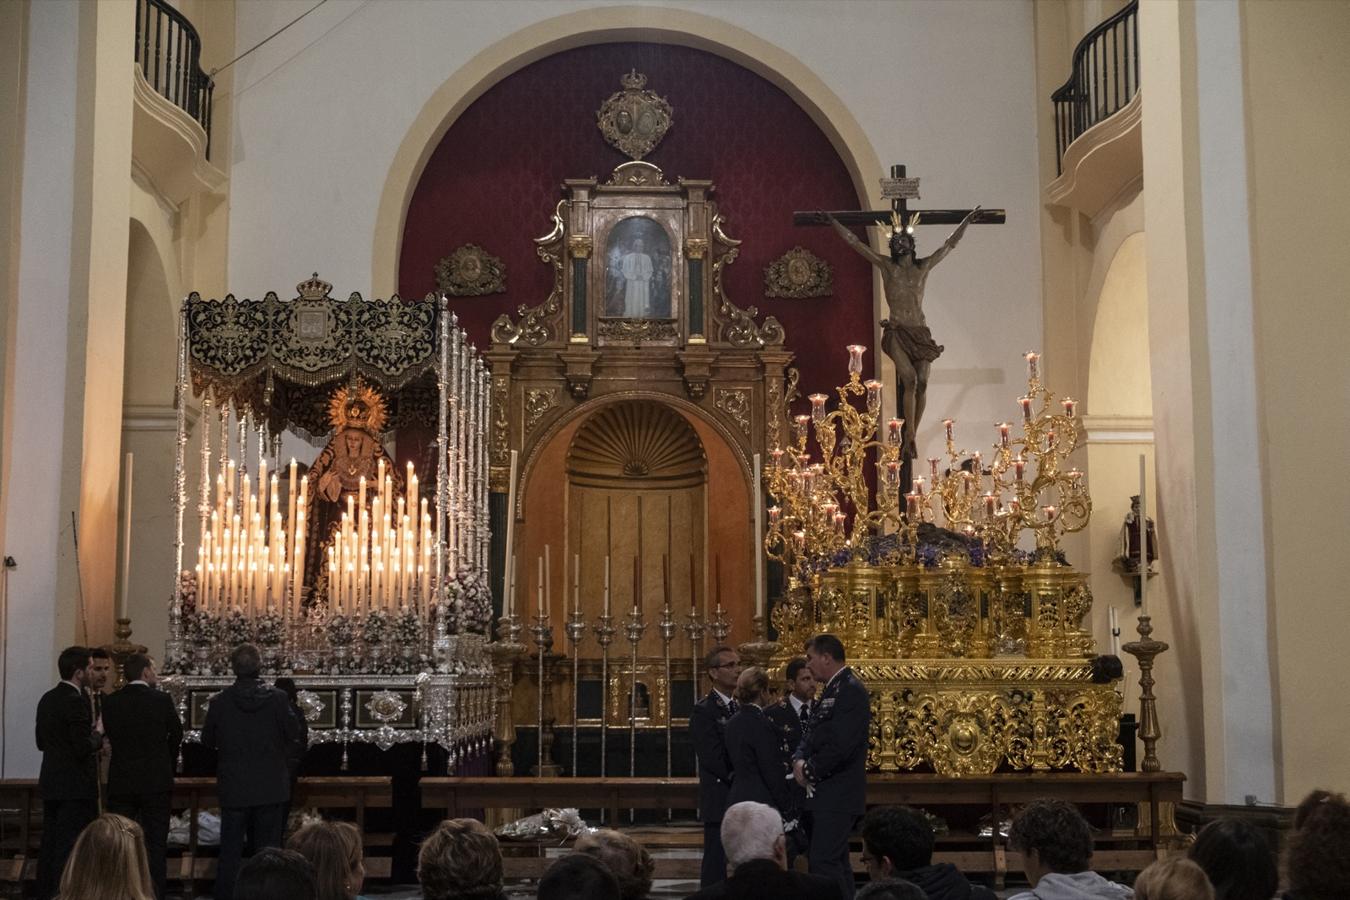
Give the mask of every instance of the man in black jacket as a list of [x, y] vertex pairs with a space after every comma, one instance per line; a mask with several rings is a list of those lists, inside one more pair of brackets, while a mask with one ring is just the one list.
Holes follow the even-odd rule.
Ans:
[[733, 871], [729, 878], [692, 894], [687, 900], [841, 900], [838, 884], [830, 878], [787, 870], [785, 842], [780, 815], [768, 805], [752, 802], [736, 803], [726, 810], [722, 825], [722, 838]]
[[43, 830], [37, 874], [37, 896], [43, 900], [55, 894], [68, 856], [82, 829], [98, 815], [98, 794], [95, 765], [96, 755], [103, 738], [92, 719], [90, 703], [85, 691], [90, 655], [88, 647], [71, 646], [62, 651], [57, 661], [61, 682], [43, 695], [36, 709], [36, 744], [43, 755], [39, 783], [43, 804]]
[[809, 871], [836, 879], [846, 900], [854, 895], [854, 881], [849, 856], [849, 838], [858, 819], [865, 812], [866, 758], [870, 729], [870, 699], [866, 689], [845, 663], [845, 648], [836, 636], [821, 633], [806, 642], [807, 662], [817, 682], [825, 684], [801, 744], [794, 755], [794, 772], [797, 782], [808, 792], [807, 807], [812, 816], [809, 853]]
[[935, 841], [934, 832], [926, 816], [920, 811], [904, 806], [875, 807], [866, 814], [861, 827], [864, 853], [863, 860], [872, 881], [898, 878], [912, 883], [922, 889], [930, 900], [995, 900], [996, 895], [986, 887], [973, 885], [950, 863], [931, 865]]
[[151, 877], [159, 900], [165, 896], [167, 838], [170, 816], [170, 800], [177, 757], [183, 734], [182, 724], [172, 698], [157, 690], [158, 678], [152, 662], [145, 654], [132, 654], [123, 663], [124, 687], [103, 700], [103, 716], [106, 736], [112, 748], [107, 787], [108, 810], [125, 816], [141, 825], [144, 835]]
[[730, 646], [720, 645], [712, 649], [705, 658], [705, 668], [713, 689], [694, 705], [690, 719], [690, 728], [696, 753], [699, 779], [699, 809], [704, 825], [704, 844], [701, 868], [700, 886], [705, 887], [726, 879], [726, 858], [721, 839], [721, 825], [733, 776], [733, 772], [725, 742], [725, 726], [738, 706], [732, 698], [741, 667], [738, 654]]
[[290, 795], [289, 762], [298, 751], [300, 728], [284, 692], [263, 685], [259, 679], [261, 660], [256, 646], [243, 643], [232, 652], [231, 663], [237, 681], [211, 699], [202, 733], [202, 745], [217, 750], [217, 776], [221, 813], [221, 843], [215, 890], [216, 900], [231, 900], [247, 836], [250, 852], [281, 845], [284, 834], [284, 810]]

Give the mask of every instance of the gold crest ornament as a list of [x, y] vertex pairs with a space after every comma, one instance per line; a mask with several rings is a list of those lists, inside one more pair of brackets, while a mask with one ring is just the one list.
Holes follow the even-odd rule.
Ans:
[[501, 259], [491, 255], [477, 245], [470, 243], [458, 248], [438, 262], [435, 268], [436, 279], [439, 290], [450, 296], [476, 296], [505, 292], [505, 266]]
[[387, 407], [384, 398], [376, 391], [358, 379], [352, 384], [338, 389], [329, 401], [329, 419], [336, 432], [349, 428], [361, 430], [373, 436], [381, 435], [387, 420]]
[[797, 246], [768, 264], [764, 269], [765, 297], [797, 299], [830, 296], [832, 292], [832, 268], [828, 263], [804, 248]]
[[633, 70], [620, 78], [624, 90], [611, 95], [597, 112], [597, 124], [607, 142], [634, 160], [640, 160], [659, 144], [673, 124], [672, 108], [666, 99], [645, 88], [647, 77]]

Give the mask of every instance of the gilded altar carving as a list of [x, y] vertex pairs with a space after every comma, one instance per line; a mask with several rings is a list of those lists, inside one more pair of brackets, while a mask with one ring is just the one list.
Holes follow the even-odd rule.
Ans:
[[723, 229], [724, 219], [719, 213], [713, 217], [712, 226], [713, 235], [726, 250], [715, 258], [712, 266], [715, 319], [719, 324], [718, 339], [738, 348], [758, 348], [781, 345], [785, 339], [785, 333], [775, 317], [767, 316], [761, 324], [754, 321], [759, 312], [756, 307], [738, 308], [726, 295], [723, 282], [724, 270], [738, 258], [741, 241], [728, 237]]
[[612, 94], [596, 113], [597, 126], [608, 143], [634, 160], [641, 160], [659, 144], [673, 124], [673, 111], [668, 101], [654, 92], [646, 89], [647, 77], [634, 69], [620, 78], [624, 90]]
[[773, 298], [801, 299], [830, 296], [832, 292], [832, 267], [824, 260], [802, 247], [796, 246], [767, 265], [764, 270], [765, 296]]
[[517, 309], [518, 322], [513, 322], [509, 315], [499, 316], [492, 325], [491, 336], [494, 343], [515, 346], [538, 347], [555, 340], [563, 311], [564, 279], [563, 240], [565, 229], [562, 213], [566, 201], [559, 201], [552, 218], [553, 226], [550, 232], [542, 237], [534, 239], [537, 254], [541, 260], [552, 266], [554, 278], [551, 292], [544, 302], [533, 307], [522, 304]]
[[526, 433], [531, 432], [545, 414], [557, 404], [558, 392], [556, 388], [539, 388], [526, 391], [524, 411], [525, 411], [524, 429]]
[[635, 343], [650, 342], [668, 342], [679, 338], [679, 330], [676, 322], [669, 320], [645, 319], [600, 319], [598, 326], [598, 333], [601, 338], [617, 341], [630, 341]]
[[490, 254], [476, 244], [469, 243], [461, 246], [439, 261], [435, 267], [436, 282], [440, 291], [451, 296], [476, 296], [505, 292], [505, 265], [501, 259]]
[[589, 259], [593, 250], [593, 239], [590, 235], [581, 234], [568, 236], [568, 249], [571, 257], [577, 259]]
[[669, 184], [660, 168], [650, 163], [643, 161], [632, 161], [618, 165], [611, 174], [607, 184], [611, 186], [636, 187], [666, 186]]
[[500, 467], [508, 465], [510, 456], [509, 425], [509, 378], [504, 375], [498, 375], [493, 378], [493, 395], [494, 399], [492, 415], [492, 434], [491, 449], [493, 466]]
[[743, 389], [737, 389], [717, 388], [714, 395], [714, 406], [733, 420], [747, 438], [751, 432], [750, 392]]

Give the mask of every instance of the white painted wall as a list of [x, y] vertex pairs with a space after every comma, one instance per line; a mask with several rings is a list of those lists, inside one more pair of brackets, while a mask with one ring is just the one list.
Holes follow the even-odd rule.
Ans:
[[[986, 440], [994, 422], [1009, 417], [1022, 390], [1022, 351], [1038, 345], [1041, 333], [1033, 19], [1029, 2], [740, 2], [670, 2], [662, 6], [716, 17], [793, 53], [838, 95], [862, 127], [883, 165], [902, 162], [923, 179], [923, 206], [1008, 208], [1009, 225], [975, 227], [929, 282], [927, 315], [936, 339], [948, 348], [934, 370], [921, 450], [937, 449], [940, 418], [952, 414], [968, 447]], [[477, 53], [528, 25], [601, 4], [534, 0], [507, 3], [332, 0], [235, 66], [229, 290], [254, 298], [272, 289], [284, 295], [316, 269], [336, 290], [387, 297], [394, 285], [369, 283], [377, 206], [391, 162], [404, 135], [432, 92]], [[240, 53], [310, 8], [309, 0], [238, 4], [235, 28]], [[934, 228], [921, 235], [921, 252], [933, 249], [946, 234]]]

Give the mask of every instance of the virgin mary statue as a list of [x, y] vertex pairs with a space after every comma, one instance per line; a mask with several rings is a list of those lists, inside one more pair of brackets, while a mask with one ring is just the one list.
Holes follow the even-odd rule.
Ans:
[[403, 478], [379, 439], [386, 420], [385, 401], [375, 390], [358, 381], [338, 390], [329, 403], [329, 419], [334, 428], [333, 435], [311, 466], [307, 475], [309, 495], [314, 498], [308, 514], [307, 533], [317, 538], [308, 543], [305, 564], [305, 583], [314, 586], [310, 596], [311, 604], [327, 596], [327, 572], [324, 561], [350, 497], [356, 504], [362, 478], [366, 481], [369, 499], [377, 492], [379, 461], [384, 460], [384, 473], [393, 478], [395, 495], [403, 492]]

